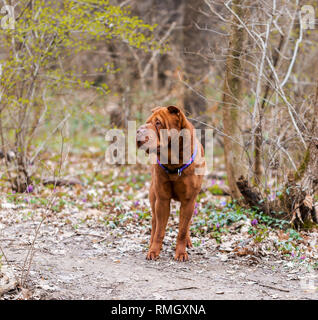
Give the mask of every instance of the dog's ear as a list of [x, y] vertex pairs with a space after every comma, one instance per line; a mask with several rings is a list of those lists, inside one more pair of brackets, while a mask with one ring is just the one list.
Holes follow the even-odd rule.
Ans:
[[188, 121], [185, 116], [183, 112], [178, 107], [174, 106], [168, 106], [167, 108], [169, 112], [169, 113], [173, 114], [177, 114], [179, 116], [180, 120], [181, 128], [186, 128], [188, 125]]
[[175, 106], [169, 106], [167, 107], [168, 111], [172, 114], [178, 114], [182, 111], [177, 107]]

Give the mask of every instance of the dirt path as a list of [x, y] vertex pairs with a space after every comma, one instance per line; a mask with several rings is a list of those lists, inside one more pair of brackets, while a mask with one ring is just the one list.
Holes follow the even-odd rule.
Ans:
[[[56, 220], [42, 226], [36, 245], [36, 251], [31, 269], [28, 285], [30, 290], [30, 298], [37, 299], [318, 299], [317, 291], [304, 290], [302, 279], [303, 270], [290, 265], [285, 261], [266, 258], [260, 259], [252, 256], [240, 257], [218, 250], [214, 242], [207, 242], [204, 248], [195, 248], [190, 250], [190, 261], [186, 263], [173, 262], [173, 249], [169, 232], [159, 261], [145, 261], [147, 233], [139, 234], [125, 230], [112, 234], [100, 226], [91, 227], [84, 225], [76, 229], [70, 225]], [[39, 222], [28, 220], [2, 227], [0, 235], [2, 246], [17, 275], [22, 264], [34, 235], [34, 231]], [[1, 298], [9, 299], [17, 298], [16, 294], [7, 294]]]

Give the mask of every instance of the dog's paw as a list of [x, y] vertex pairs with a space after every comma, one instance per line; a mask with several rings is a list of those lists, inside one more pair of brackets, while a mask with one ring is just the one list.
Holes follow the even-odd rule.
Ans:
[[175, 258], [173, 258], [177, 261], [184, 262], [189, 260], [189, 258], [187, 252], [183, 251], [185, 252], [180, 252], [175, 254]]
[[159, 258], [159, 254], [155, 254], [157, 253], [153, 251], [149, 251], [147, 254], [146, 259], [149, 260], [157, 260]]

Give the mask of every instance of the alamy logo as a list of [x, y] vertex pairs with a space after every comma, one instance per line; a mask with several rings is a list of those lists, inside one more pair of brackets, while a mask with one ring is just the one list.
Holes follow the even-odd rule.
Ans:
[[1, 15], [5, 15], [5, 16], [1, 18], [1, 28], [4, 29], [15, 29], [15, 21], [14, 10], [14, 6], [8, 5], [6, 5], [2, 7], [0, 11]]
[[315, 29], [315, 10], [313, 6], [311, 5], [305, 5], [301, 7], [301, 13], [300, 11], [301, 17], [301, 25], [302, 29], [306, 30], [309, 29]]
[[[160, 138], [154, 130], [140, 131], [136, 131], [136, 121], [128, 121], [128, 130], [112, 129], [107, 131], [105, 139], [108, 143], [105, 154], [105, 161], [108, 165], [119, 164], [157, 164], [159, 160], [161, 165], [170, 164], [180, 164], [180, 168], [189, 166], [195, 161], [195, 174], [200, 175], [206, 175], [213, 167], [213, 130], [209, 129], [202, 130], [194, 128], [193, 133], [187, 129], [183, 129], [180, 131], [173, 129], [160, 129]], [[205, 146], [204, 158], [202, 157], [199, 145], [200, 138], [204, 138]], [[192, 134], [197, 139], [191, 139]], [[205, 167], [204, 162], [210, 165]]]
[[300, 279], [300, 286], [302, 290], [309, 292], [313, 292], [313, 293], [318, 291], [318, 276], [317, 271], [311, 270], [307, 273], [307, 274]]
[[[315, 267], [311, 266], [309, 266], [303, 271], [303, 275], [300, 280], [300, 285], [301, 289], [307, 292], [316, 293], [318, 292], [318, 275], [317, 264]], [[310, 243], [310, 247], [315, 248], [317, 248], [318, 244], [318, 240], [316, 236]]]

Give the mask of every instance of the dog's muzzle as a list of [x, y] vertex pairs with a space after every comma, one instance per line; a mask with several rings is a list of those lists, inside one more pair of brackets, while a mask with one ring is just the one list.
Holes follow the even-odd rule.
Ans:
[[137, 147], [139, 148], [147, 142], [149, 141], [148, 129], [147, 129], [145, 125], [143, 125], [137, 130], [136, 139]]
[[157, 150], [158, 139], [156, 131], [149, 125], [145, 124], [140, 127], [137, 131], [136, 138], [136, 143], [138, 148], [144, 149], [147, 153], [152, 152], [156, 152]]

